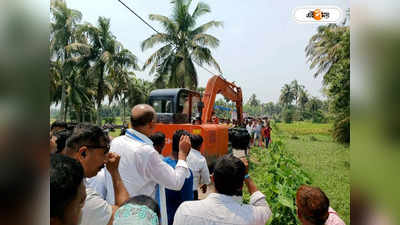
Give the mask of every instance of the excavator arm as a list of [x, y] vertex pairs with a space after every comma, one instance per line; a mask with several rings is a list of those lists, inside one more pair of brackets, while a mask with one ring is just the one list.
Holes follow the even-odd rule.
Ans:
[[213, 77], [209, 79], [203, 96], [202, 101], [204, 103], [204, 107], [202, 113], [202, 123], [207, 123], [211, 121], [212, 113], [214, 109], [215, 98], [217, 94], [222, 94], [226, 98], [236, 103], [236, 110], [239, 124], [241, 124], [243, 119], [242, 116], [243, 109], [242, 106], [242, 93], [241, 88], [219, 76], [214, 75]]

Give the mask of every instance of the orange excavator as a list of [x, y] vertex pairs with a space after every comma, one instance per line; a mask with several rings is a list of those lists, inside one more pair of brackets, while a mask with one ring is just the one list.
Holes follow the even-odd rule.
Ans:
[[170, 89], [159, 89], [151, 92], [149, 98], [149, 103], [155, 110], [157, 114], [157, 121], [154, 132], [160, 131], [164, 133], [166, 137], [166, 144], [162, 154], [166, 156], [170, 155], [172, 150], [172, 137], [175, 131], [181, 129], [186, 130], [193, 134], [200, 134], [203, 138], [203, 144], [201, 150], [202, 154], [206, 156], [213, 156], [217, 157], [228, 153], [228, 126], [224, 124], [218, 124], [213, 121], [213, 116], [215, 99], [217, 94], [221, 94], [226, 98], [236, 103], [237, 123], [240, 124], [244, 121], [242, 115], [243, 110], [242, 105], [242, 93], [241, 88], [219, 76], [215, 75], [209, 79], [202, 98], [200, 93], [190, 90], [182, 88]]

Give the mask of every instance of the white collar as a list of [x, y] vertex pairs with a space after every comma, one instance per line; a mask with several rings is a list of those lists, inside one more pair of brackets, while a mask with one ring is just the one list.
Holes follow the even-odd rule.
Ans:
[[194, 154], [195, 153], [201, 154], [201, 152], [193, 148], [191, 148], [191, 152], [192, 150]]
[[[153, 146], [153, 142], [145, 135], [140, 132], [135, 130], [131, 128], [130, 128], [127, 130], [131, 133], [135, 135], [145, 142], [145, 143]], [[126, 133], [125, 135], [129, 137], [128, 133], [127, 135]]]
[[223, 202], [231, 203], [232, 202], [239, 203], [235, 200], [234, 196], [224, 195], [226, 194], [215, 193], [211, 193], [206, 197], [209, 198], [210, 198], [222, 201]]

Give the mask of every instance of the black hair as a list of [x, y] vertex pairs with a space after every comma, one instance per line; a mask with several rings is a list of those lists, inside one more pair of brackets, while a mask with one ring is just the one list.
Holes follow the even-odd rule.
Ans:
[[62, 130], [57, 132], [53, 135], [57, 137], [56, 143], [57, 145], [57, 151], [54, 153], [61, 153], [65, 146], [66, 146], [66, 142], [68, 138], [72, 135], [72, 131], [70, 130]]
[[158, 132], [154, 133], [149, 137], [152, 141], [154, 146], [163, 146], [161, 145], [165, 144], [165, 134], [161, 132]]
[[131, 114], [130, 119], [130, 120], [132, 127], [144, 126], [145, 125], [153, 121], [154, 117], [155, 116], [153, 111], [149, 110], [147, 111], [146, 111], [141, 115], [138, 117], [133, 117]]
[[247, 150], [251, 139], [250, 135], [246, 129], [244, 128], [235, 128], [233, 129], [229, 129], [228, 132], [229, 141], [231, 142], [232, 146], [232, 148], [244, 150]]
[[242, 191], [243, 183], [246, 169], [244, 163], [240, 159], [236, 157], [231, 154], [220, 157], [217, 161], [214, 170], [214, 179], [215, 187], [218, 193], [228, 195], [230, 196], [235, 195], [241, 195]]
[[213, 174], [215, 168], [216, 160], [215, 158], [209, 158], [211, 159], [207, 159], [207, 166], [210, 174]]
[[59, 154], [51, 155], [50, 164], [50, 217], [57, 217], [63, 219], [64, 214], [67, 207], [76, 197], [78, 193], [79, 187], [83, 181], [84, 175], [83, 167], [81, 165], [78, 161], [70, 157]]
[[160, 220], [160, 209], [158, 203], [150, 197], [145, 195], [138, 195], [127, 200], [123, 205], [128, 204], [138, 205], [142, 205], [146, 206], [150, 209], [157, 214], [157, 215]]
[[66, 146], [67, 150], [67, 154], [78, 151], [81, 146], [84, 145], [95, 145], [97, 146], [101, 144], [100, 142], [103, 141], [107, 143], [108, 144], [110, 140], [109, 139], [108, 135], [105, 134], [105, 133], [99, 126], [88, 123], [81, 123], [76, 125], [73, 131], [71, 136], [67, 139]]
[[192, 135], [191, 139], [191, 143], [192, 147], [193, 148], [197, 150], [200, 150], [200, 148], [203, 142], [203, 139], [201, 135]]
[[184, 130], [178, 130], [173, 134], [172, 147], [172, 151], [175, 152], [179, 152], [179, 145], [180, 139], [182, 135], [186, 135], [190, 137], [191, 137], [191, 135], [188, 131]]
[[54, 121], [51, 125], [50, 130], [54, 130], [52, 129], [56, 127], [61, 127], [65, 129], [69, 128], [68, 127], [67, 123], [66, 122], [57, 120], [58, 121]]
[[126, 134], [126, 132], [127, 128], [123, 127], [122, 129], [121, 127], [121, 131], [119, 136], [122, 136]]

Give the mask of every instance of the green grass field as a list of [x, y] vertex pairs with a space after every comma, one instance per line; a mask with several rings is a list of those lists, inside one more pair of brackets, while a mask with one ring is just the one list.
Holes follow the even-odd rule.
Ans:
[[278, 131], [275, 134], [272, 130], [272, 139], [273, 141], [274, 135], [284, 137], [285, 148], [293, 155], [295, 159], [301, 166], [311, 177], [313, 186], [318, 186], [325, 192], [330, 200], [331, 206], [335, 209], [346, 224], [350, 224], [350, 152], [348, 147], [335, 143], [329, 134], [331, 128], [331, 124], [315, 124], [308, 122], [296, 122], [291, 124], [278, 123], [277, 126]]

